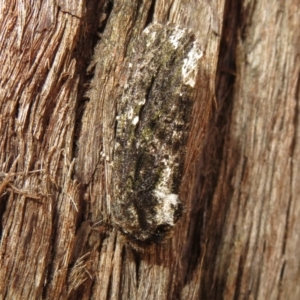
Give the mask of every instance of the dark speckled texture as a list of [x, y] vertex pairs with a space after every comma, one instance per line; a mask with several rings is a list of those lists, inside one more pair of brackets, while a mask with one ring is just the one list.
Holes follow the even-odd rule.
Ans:
[[184, 205], [179, 200], [178, 195], [182, 174], [192, 110], [193, 87], [185, 82], [183, 71], [183, 66], [197, 46], [191, 33], [184, 29], [168, 25], [152, 24], [144, 31], [129, 55], [128, 79], [122, 96], [118, 103], [118, 115], [116, 127], [116, 140], [114, 152], [113, 171], [114, 200], [112, 206], [113, 220], [115, 225], [128, 239], [139, 247], [161, 242], [170, 234], [173, 227], [182, 215]]

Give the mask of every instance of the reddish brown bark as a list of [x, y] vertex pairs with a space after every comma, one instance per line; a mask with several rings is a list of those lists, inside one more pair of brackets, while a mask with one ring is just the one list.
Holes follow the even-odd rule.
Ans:
[[[11, 1], [5, 0], [0, 6], [0, 55], [2, 70], [0, 77], [0, 206], [1, 228], [0, 261], [0, 299], [296, 299], [300, 297], [299, 280], [299, 184], [299, 48], [300, 9], [298, 1], [255, 1], [249, 2], [217, 1], [106, 1]], [[111, 162], [102, 156], [111, 156], [116, 102], [125, 80], [122, 72], [126, 63], [127, 46], [150, 22], [175, 23], [194, 32], [204, 53], [200, 68], [184, 176], [180, 194], [186, 205], [186, 214], [178, 224], [171, 239], [145, 253], [139, 253], [129, 247], [110, 223]]]

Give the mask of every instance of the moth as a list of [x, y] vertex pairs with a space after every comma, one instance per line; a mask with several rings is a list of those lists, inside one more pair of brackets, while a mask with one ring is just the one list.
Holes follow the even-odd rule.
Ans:
[[170, 235], [174, 226], [183, 214], [184, 206], [178, 196], [183, 170], [193, 104], [195, 80], [199, 63], [202, 53], [193, 35], [188, 30], [174, 26], [155, 23], [150, 25], [144, 30], [136, 43], [132, 48], [129, 60], [127, 79], [122, 95], [118, 102], [114, 152], [113, 157], [113, 173], [112, 180], [113, 192], [112, 215], [113, 223], [130, 242], [138, 248], [161, 242]]

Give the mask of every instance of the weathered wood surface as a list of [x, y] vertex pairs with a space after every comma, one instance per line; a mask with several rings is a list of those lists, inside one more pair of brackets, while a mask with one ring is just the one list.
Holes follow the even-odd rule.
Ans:
[[[1, 227], [0, 262], [0, 299], [296, 299], [300, 297], [299, 250], [299, 157], [299, 44], [300, 12], [299, 1], [291, 0], [284, 2], [262, 0], [240, 3], [233, 1], [113, 1], [5, 1], [0, 2], [0, 57], [2, 68], [0, 76], [0, 206]], [[186, 203], [186, 214], [178, 224], [171, 239], [148, 252], [139, 253], [128, 247], [110, 223], [111, 185], [111, 160], [116, 102], [124, 82], [127, 48], [150, 22], [171, 22], [194, 31], [204, 53], [199, 74], [184, 176], [180, 194]]]
[[[216, 227], [211, 236], [207, 236], [206, 252], [215, 254], [213, 272], [208, 259], [203, 264], [204, 269], [209, 269], [203, 283], [207, 290], [203, 295], [208, 295], [208, 284], [219, 288], [210, 290], [209, 295], [212, 299], [296, 299], [300, 297], [299, 246], [300, 241], [298, 233], [300, 224], [299, 215], [300, 204], [299, 199], [299, 112], [298, 108], [299, 98], [299, 43], [300, 5], [299, 1], [253, 1], [243, 3], [240, 7], [236, 4], [229, 4], [224, 18], [235, 18], [239, 21], [233, 33], [230, 26], [225, 26], [224, 37], [228, 42], [232, 36], [237, 36], [235, 82], [228, 94], [232, 94], [232, 109], [226, 130], [218, 181], [214, 195], [210, 220], [206, 224], [207, 228]], [[225, 56], [222, 60], [224, 48], [221, 48], [220, 57], [220, 71], [224, 71]], [[220, 240], [217, 247], [214, 240], [217, 235]]]

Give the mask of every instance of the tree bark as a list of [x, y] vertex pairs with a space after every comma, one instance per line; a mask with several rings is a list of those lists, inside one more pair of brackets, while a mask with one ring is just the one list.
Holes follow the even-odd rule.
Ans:
[[[299, 248], [300, 211], [298, 182], [300, 177], [299, 160], [299, 63], [300, 1], [217, 1], [94, 1], [3, 1], [0, 5], [0, 57], [3, 67], [0, 77], [0, 213], [1, 220], [0, 269], [0, 299], [296, 299], [300, 297]], [[111, 219], [111, 205], [115, 200], [112, 193], [114, 180], [112, 176], [114, 137], [118, 100], [124, 88], [130, 49], [146, 27], [155, 22], [176, 25], [193, 33], [204, 54], [200, 61], [195, 88], [194, 103], [183, 177], [179, 194], [186, 207], [184, 216], [178, 223], [171, 238], [142, 252], [131, 247], [116, 229]]]

